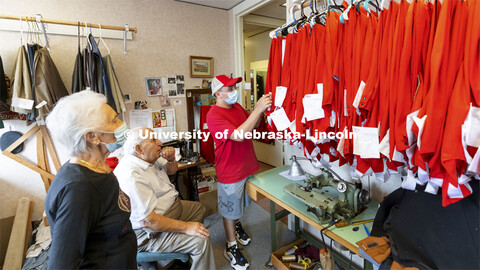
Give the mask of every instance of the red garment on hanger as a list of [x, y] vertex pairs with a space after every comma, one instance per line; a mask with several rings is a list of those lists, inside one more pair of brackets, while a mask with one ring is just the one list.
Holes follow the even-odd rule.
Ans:
[[210, 135], [207, 141], [201, 140], [200, 141], [200, 155], [207, 161], [213, 164], [215, 164], [214, 142], [213, 138], [214, 134], [210, 132], [206, 120], [207, 114], [212, 107], [212, 106], [207, 105], [203, 105], [201, 106], [200, 107], [200, 131], [202, 131], [202, 134], [207, 133], [211, 134]]

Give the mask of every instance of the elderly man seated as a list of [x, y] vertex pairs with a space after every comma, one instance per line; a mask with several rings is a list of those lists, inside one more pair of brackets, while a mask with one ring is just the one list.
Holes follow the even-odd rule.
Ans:
[[180, 200], [174, 186], [170, 181], [167, 174], [174, 174], [178, 169], [173, 148], [169, 147], [162, 148], [162, 143], [154, 137], [154, 131], [147, 128], [138, 128], [131, 131], [124, 145], [125, 156], [121, 159], [114, 172], [118, 179], [121, 188], [131, 199], [131, 222], [137, 237], [138, 251], [161, 252], [178, 252], [190, 254], [192, 261], [192, 269], [215, 269], [214, 257], [208, 231], [202, 223], [205, 212], [205, 206], [198, 202]]

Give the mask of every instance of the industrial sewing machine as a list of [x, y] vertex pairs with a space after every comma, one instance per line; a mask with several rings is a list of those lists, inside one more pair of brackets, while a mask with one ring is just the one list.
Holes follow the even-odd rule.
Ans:
[[[304, 180], [302, 184], [294, 183], [288, 185], [284, 187], [284, 192], [300, 200], [305, 203], [307, 207], [307, 211], [312, 212], [320, 221], [320, 223], [326, 223], [337, 219], [341, 221], [346, 221], [352, 218], [365, 209], [367, 204], [370, 200], [369, 192], [362, 188], [361, 182], [353, 184], [345, 181], [333, 171], [326, 166], [324, 166], [320, 175]], [[293, 156], [293, 162], [289, 175], [293, 176], [297, 176], [301, 174], [303, 170], [296, 160], [297, 158]], [[333, 178], [335, 174], [337, 179]]]

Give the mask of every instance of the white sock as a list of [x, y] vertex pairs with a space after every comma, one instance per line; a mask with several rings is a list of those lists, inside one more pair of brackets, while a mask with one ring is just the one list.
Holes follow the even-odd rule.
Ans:
[[229, 248], [237, 244], [236, 241], [232, 241], [232, 242], [227, 241], [227, 244], [228, 248]]

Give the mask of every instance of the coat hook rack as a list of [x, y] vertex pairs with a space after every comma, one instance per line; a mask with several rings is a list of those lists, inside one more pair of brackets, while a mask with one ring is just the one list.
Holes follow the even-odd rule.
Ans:
[[[130, 32], [137, 33], [137, 28], [135, 27], [128, 27], [128, 29], [127, 29], [123, 26], [114, 26], [106, 25], [102, 24], [101, 26], [98, 24], [90, 24], [89, 22], [89, 26], [93, 28], [98, 28], [114, 30], [125, 31]], [[41, 18], [40, 21], [42, 23], [46, 23], [64, 25], [68, 25], [77, 27], [78, 25], [78, 21], [67, 21], [51, 19]], [[6, 15], [0, 14], [0, 19], [19, 20], [20, 20], [20, 18], [24, 21], [28, 21], [37, 22], [37, 17], [22, 16]], [[85, 22], [80, 22], [81, 26], [85, 24]]]

